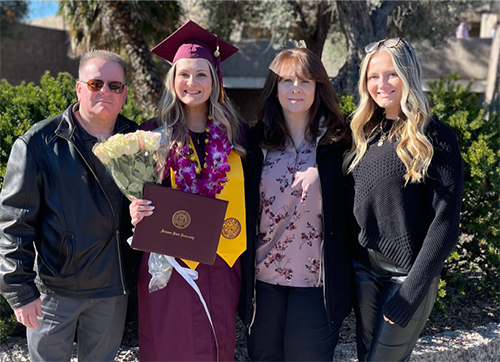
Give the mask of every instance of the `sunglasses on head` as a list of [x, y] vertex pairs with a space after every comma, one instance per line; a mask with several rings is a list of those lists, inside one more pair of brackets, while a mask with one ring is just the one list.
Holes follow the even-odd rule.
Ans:
[[93, 92], [97, 92], [101, 90], [104, 86], [106, 84], [108, 84], [108, 86], [111, 92], [119, 94], [123, 93], [126, 85], [121, 82], [117, 81], [105, 82], [99, 79], [91, 79], [88, 81], [84, 81], [80, 80], [80, 82], [87, 84], [87, 87], [89, 91]]
[[373, 42], [369, 44], [365, 47], [365, 53], [367, 54], [376, 50], [382, 46], [386, 47], [387, 48], [393, 48], [397, 47], [400, 43], [403, 43], [408, 49], [408, 47], [405, 40], [401, 37], [397, 38], [385, 39], [379, 41]]

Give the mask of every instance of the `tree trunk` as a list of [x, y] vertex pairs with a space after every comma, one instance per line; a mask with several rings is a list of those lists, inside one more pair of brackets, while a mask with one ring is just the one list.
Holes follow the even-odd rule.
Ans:
[[[295, 4], [296, 13], [300, 16], [299, 28], [302, 29], [302, 37], [308, 48], [321, 58], [325, 42], [331, 26], [332, 21], [333, 3], [330, 1], [324, 1], [318, 2], [314, 10], [315, 14], [311, 19], [312, 24], [308, 24], [307, 19], [308, 19], [308, 15], [304, 13], [304, 9], [300, 6], [304, 5], [297, 1]], [[311, 29], [315, 29], [312, 32]]]
[[145, 114], [148, 110], [155, 111], [161, 96], [163, 84], [156, 66], [152, 59], [151, 53], [143, 36], [138, 31], [138, 20], [134, 15], [127, 1], [102, 1], [101, 5], [110, 22], [119, 33], [121, 43], [124, 48], [129, 59], [132, 70], [132, 86], [135, 92], [135, 97], [138, 104]]
[[374, 11], [370, 14], [366, 1], [337, 1], [337, 7], [339, 14], [341, 28], [345, 36], [347, 51], [346, 62], [339, 72], [338, 76], [333, 79], [332, 83], [337, 93], [342, 94], [344, 90], [349, 94], [353, 94], [355, 99], [358, 100], [357, 87], [359, 76], [359, 70], [360, 64], [365, 55], [364, 51], [364, 47], [371, 42], [383, 39], [387, 30], [387, 20], [389, 15], [399, 2], [395, 1], [383, 1], [378, 9]]

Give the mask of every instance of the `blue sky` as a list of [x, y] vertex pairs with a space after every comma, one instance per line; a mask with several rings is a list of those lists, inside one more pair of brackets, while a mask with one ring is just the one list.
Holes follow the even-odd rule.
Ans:
[[33, 1], [29, 1], [29, 11], [26, 20], [31, 20], [51, 15], [56, 15], [58, 8], [58, 1], [40, 0], [35, 0]]

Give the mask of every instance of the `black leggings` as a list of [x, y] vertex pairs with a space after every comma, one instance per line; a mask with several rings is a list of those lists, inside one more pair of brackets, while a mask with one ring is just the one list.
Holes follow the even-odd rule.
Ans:
[[433, 281], [427, 294], [406, 327], [402, 328], [396, 324], [391, 324], [385, 320], [382, 312], [383, 306], [396, 292], [406, 277], [404, 276], [383, 275], [375, 273], [354, 259], [354, 268], [356, 273], [355, 280], [357, 299], [355, 306], [356, 320], [357, 350], [359, 361], [407, 361], [432, 310], [437, 294], [439, 274]]

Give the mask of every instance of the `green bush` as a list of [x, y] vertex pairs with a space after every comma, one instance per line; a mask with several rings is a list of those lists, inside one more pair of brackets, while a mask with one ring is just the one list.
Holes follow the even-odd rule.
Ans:
[[0, 139], [0, 187], [1, 187], [10, 150], [15, 140], [24, 133], [35, 123], [61, 112], [72, 102], [76, 101], [75, 88], [75, 82], [71, 75], [64, 73], [60, 73], [56, 80], [47, 73], [42, 77], [40, 86], [36, 86], [32, 83], [27, 84], [23, 83], [19, 86], [13, 87], [6, 80], [1, 80], [0, 87], [0, 134], [2, 135]]
[[500, 203], [500, 153], [499, 149], [500, 131], [499, 114], [493, 114], [487, 117], [475, 94], [470, 93], [470, 85], [464, 86], [457, 84], [458, 76], [452, 74], [447, 78], [442, 78], [438, 81], [429, 84], [431, 92], [429, 99], [432, 107], [432, 112], [453, 129], [458, 139], [464, 161], [464, 177], [465, 181], [461, 214], [461, 228], [462, 234], [457, 246], [448, 259], [444, 271], [445, 280], [454, 281], [454, 287], [463, 288], [463, 284], [456, 280], [462, 270], [473, 270], [480, 271], [482, 276], [476, 285], [476, 292], [486, 293], [489, 297], [493, 297], [496, 302], [500, 301], [498, 293], [499, 289], [500, 241], [499, 235], [500, 219], [499, 207]]
[[348, 118], [356, 109], [356, 104], [354, 103], [354, 99], [353, 95], [349, 95], [344, 92], [344, 94], [340, 97], [339, 101], [341, 110]]

